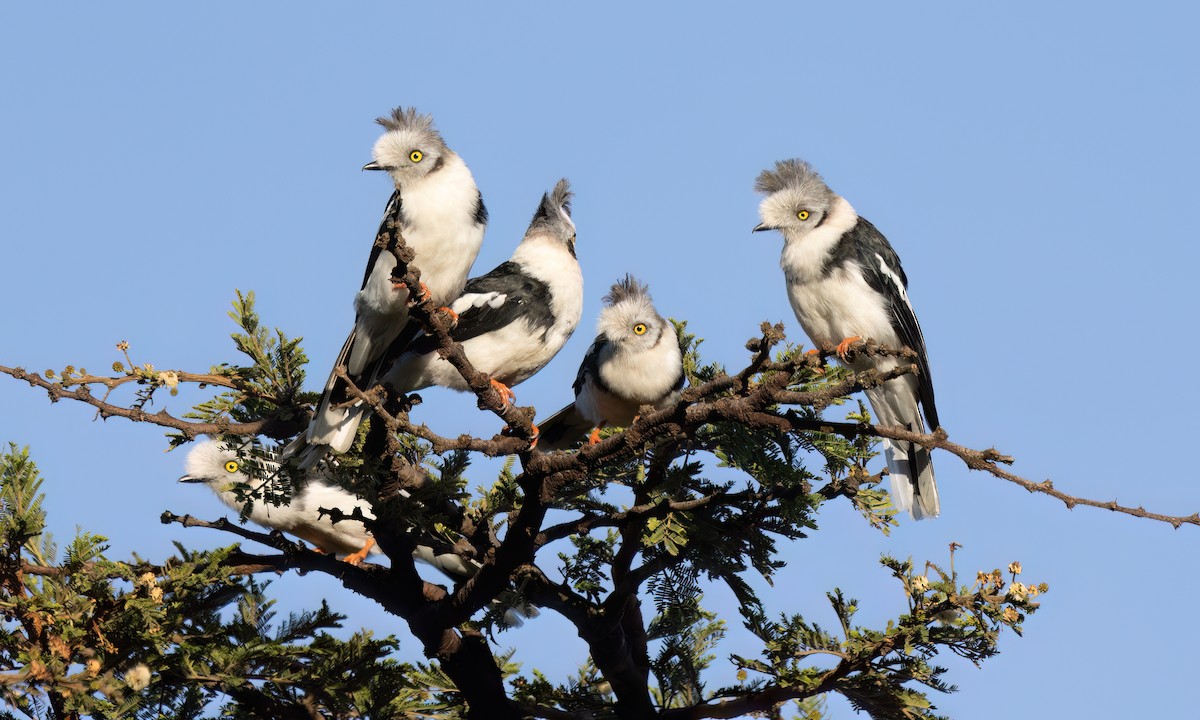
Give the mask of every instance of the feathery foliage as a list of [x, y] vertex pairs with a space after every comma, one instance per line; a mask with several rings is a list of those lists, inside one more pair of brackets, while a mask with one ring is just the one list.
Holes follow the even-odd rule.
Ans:
[[[882, 628], [857, 624], [858, 603], [833, 587], [827, 597], [838, 626], [825, 629], [809, 618], [824, 608], [793, 608], [777, 616], [766, 610], [789, 601], [769, 594], [780, 573], [797, 572], [780, 550], [818, 532], [825, 503], [848, 501], [871, 527], [885, 533], [898, 521], [880, 476], [866, 470], [879, 442], [864, 406], [849, 395], [873, 381], [790, 345], [769, 325], [749, 345], [751, 364], [738, 374], [702, 360], [699, 340], [675, 320], [689, 386], [678, 406], [643, 417], [629, 430], [607, 429], [598, 445], [546, 455], [510, 444], [512, 437], [443, 439], [409, 421], [410, 402], [389, 405], [384, 454], [365, 429], [354, 449], [327, 468], [338, 481], [371, 500], [377, 519], [368, 523], [388, 560], [354, 568], [274, 534], [166, 514], [164, 521], [224, 529], [268, 551], [254, 555], [238, 546], [207, 552], [179, 551], [158, 564], [107, 559], [105, 539], [80, 530], [60, 555], [46, 535], [40, 478], [27, 450], [11, 447], [0, 459], [0, 690], [7, 705], [28, 718], [188, 718], [661, 718], [668, 720], [760, 714], [816, 720], [824, 715], [825, 697], [835, 692], [872, 718], [936, 718], [933, 694], [953, 691], [935, 657], [946, 652], [980, 663], [995, 654], [1002, 629], [1019, 632], [1046, 587], [1018, 582], [1019, 567], [964, 578], [937, 565], [882, 559], [907, 601]], [[298, 339], [262, 327], [250, 292], [234, 301], [235, 346], [248, 365], [217, 364], [208, 375], [229, 385], [184, 416], [198, 423], [276, 421], [275, 428], [302, 428], [313, 396], [303, 390], [305, 356]], [[402, 663], [397, 640], [362, 630], [340, 640], [331, 633], [344, 623], [333, 599], [281, 618], [261, 573], [292, 570], [327, 573], [397, 617], [426, 652], [429, 663]], [[589, 647], [576, 672], [557, 682], [539, 668], [522, 669], [517, 652], [494, 647], [514, 609], [533, 607], [565, 616]], [[734, 622], [705, 605], [716, 588], [737, 600], [742, 628], [761, 644], [756, 656], [721, 650]], [[429, 547], [439, 559], [473, 569], [450, 586], [426, 580], [410, 556], [417, 545]], [[507, 457], [495, 479], [470, 478], [476, 453]], [[145, 390], [170, 385], [149, 365], [135, 371], [129, 363]], [[246, 500], [285, 503], [292, 488], [282, 487]], [[171, 434], [171, 445], [184, 444], [192, 433]]]

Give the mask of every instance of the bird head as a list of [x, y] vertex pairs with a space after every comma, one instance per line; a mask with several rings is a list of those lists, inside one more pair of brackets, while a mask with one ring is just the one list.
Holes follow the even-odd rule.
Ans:
[[441, 166], [453, 154], [433, 125], [432, 116], [417, 113], [415, 108], [395, 108], [389, 117], [381, 117], [375, 121], [387, 130], [376, 142], [372, 151], [373, 160], [362, 168], [366, 170], [377, 170], [389, 172], [397, 189], [419, 181]]
[[671, 330], [669, 324], [656, 310], [648, 291], [648, 286], [627, 274], [623, 279], [614, 284], [607, 295], [603, 299], [606, 306], [601, 312], [598, 324], [598, 334], [603, 335], [613, 344], [616, 351], [635, 351], [653, 348], [660, 340], [664, 332]]
[[780, 231], [787, 239], [798, 240], [824, 221], [832, 208], [837, 196], [825, 183], [821, 177], [807, 162], [797, 159], [777, 161], [774, 170], [764, 170], [758, 177], [755, 184], [755, 190], [766, 195], [758, 207], [762, 222], [753, 229], [757, 231], [774, 229]]
[[187, 455], [185, 461], [185, 475], [179, 478], [179, 482], [207, 484], [217, 491], [233, 483], [248, 483], [249, 477], [243, 470], [241, 461], [234, 450], [215, 440], [207, 440], [197, 444]]
[[576, 229], [570, 215], [570, 202], [573, 196], [568, 180], [563, 178], [556, 185], [552, 191], [544, 195], [526, 233], [525, 238], [544, 237], [564, 244], [574, 257], [575, 251]]
[[278, 463], [261, 448], [247, 443], [239, 448], [214, 440], [206, 440], [196, 444], [185, 458], [185, 475], [179, 478], [179, 482], [207, 484], [215, 492], [220, 493], [238, 485], [249, 485], [254, 478], [266, 477], [278, 471]]

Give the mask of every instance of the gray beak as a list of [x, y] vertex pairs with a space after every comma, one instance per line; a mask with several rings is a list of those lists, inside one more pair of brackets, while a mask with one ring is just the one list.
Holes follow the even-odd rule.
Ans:
[[760, 223], [753, 228], [751, 232], [758, 232], [775, 229], [771, 226], [769, 226], [764, 223]]
[[364, 165], [362, 168], [363, 171], [381, 171], [385, 169], [376, 162], [372, 161]]
[[179, 478], [177, 482], [186, 483], [201, 483], [205, 482], [205, 479], [188, 475], [186, 475]]

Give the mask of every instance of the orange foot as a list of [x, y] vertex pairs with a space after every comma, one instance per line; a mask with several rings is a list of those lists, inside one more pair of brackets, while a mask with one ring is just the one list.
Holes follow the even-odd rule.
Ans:
[[529, 449], [532, 450], [536, 448], [537, 446], [540, 434], [540, 430], [536, 424], [531, 422], [531, 430], [532, 436], [530, 440], [530, 444]]
[[360, 550], [345, 557], [344, 561], [352, 565], [357, 566], [362, 563], [375, 543], [373, 537], [368, 537], [364, 545]]
[[605, 426], [605, 422], [601, 421], [591, 432], [588, 437], [588, 445], [594, 445], [600, 443], [600, 431]]
[[490, 382], [492, 386], [501, 397], [504, 405], [510, 404], [515, 398], [515, 393], [508, 387], [502, 383], [492, 378]]
[[[419, 295], [415, 298], [410, 298], [410, 302], [415, 303], [424, 299], [430, 292], [427, 286], [424, 282], [419, 282]], [[401, 290], [406, 290], [408, 287], [406, 283], [393, 281], [393, 285], [394, 289]]]
[[459, 314], [453, 310], [449, 307], [440, 307], [439, 310], [449, 315], [451, 319], [452, 325], [457, 325], [459, 318]]
[[852, 336], [844, 339], [836, 346], [836, 353], [839, 358], [844, 361], [851, 345], [855, 342], [861, 340], [861, 336]]

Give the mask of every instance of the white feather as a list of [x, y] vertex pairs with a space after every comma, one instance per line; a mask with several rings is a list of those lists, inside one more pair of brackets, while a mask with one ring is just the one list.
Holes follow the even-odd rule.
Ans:
[[[765, 226], [779, 229], [785, 241], [780, 263], [785, 275], [788, 297], [798, 321], [815, 345], [829, 347], [853, 336], [896, 348], [903, 344], [893, 326], [888, 299], [868, 284], [863, 268], [855, 258], [848, 259], [831, 268], [828, 263], [841, 239], [858, 223], [858, 215], [845, 199], [832, 194], [806, 165], [805, 170], [795, 173], [799, 185], [779, 189], [767, 196], [759, 206]], [[916, 519], [938, 515], [939, 503], [928, 451], [918, 446], [885, 440], [883, 444], [893, 488], [893, 498], [898, 508], [910, 510]], [[866, 392], [877, 424], [903, 426], [917, 432], [925, 431], [919, 407], [918, 380], [906, 375]], [[859, 356], [850, 363], [851, 369], [887, 371], [900, 364], [896, 358]], [[878, 269], [890, 282], [901, 301], [910, 302], [902, 279], [877, 252], [874, 256]], [[796, 213], [831, 196], [827, 213], [815, 227], [807, 211], [801, 220]], [[921, 467], [914, 486], [914, 466]], [[768, 184], [776, 182], [780, 179], [767, 177]]]

